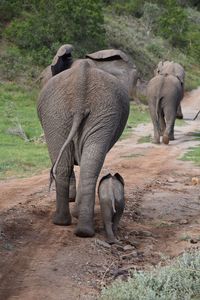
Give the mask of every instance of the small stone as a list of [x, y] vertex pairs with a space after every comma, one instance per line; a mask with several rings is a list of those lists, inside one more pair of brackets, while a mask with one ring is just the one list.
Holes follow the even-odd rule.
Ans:
[[188, 220], [186, 219], [182, 219], [184, 220], [180, 220], [179, 224], [182, 225], [188, 224]]
[[138, 255], [137, 251], [132, 251], [132, 252], [122, 255], [121, 258], [122, 259], [124, 260], [134, 258], [132, 257], [137, 257]]
[[140, 244], [134, 239], [136, 238], [130, 237], [128, 241], [130, 245], [134, 246], [134, 248], [138, 246]]
[[126, 251], [132, 250], [136, 247], [129, 245], [127, 245], [123, 247], [123, 250]]
[[148, 237], [152, 237], [153, 236], [151, 232], [149, 231], [143, 231], [141, 232], [143, 236]]
[[97, 239], [95, 239], [95, 243], [99, 245], [104, 247], [105, 248], [111, 248], [111, 245], [104, 241]]
[[200, 184], [200, 178], [196, 177], [193, 177], [192, 180], [192, 184], [195, 185]]
[[199, 242], [199, 240], [195, 238], [191, 239], [190, 238], [190, 243], [195, 244]]

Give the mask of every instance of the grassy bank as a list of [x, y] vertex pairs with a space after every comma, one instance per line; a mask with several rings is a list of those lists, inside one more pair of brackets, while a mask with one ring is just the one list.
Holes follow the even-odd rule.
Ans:
[[49, 160], [47, 150], [45, 145], [40, 143], [39, 140], [42, 130], [37, 117], [36, 108], [36, 101], [38, 92], [35, 88], [30, 90], [22, 86], [12, 83], [7, 83], [5, 82], [0, 84], [0, 141], [1, 139], [0, 148], [0, 179], [4, 178], [16, 176], [24, 177], [32, 175], [49, 166]]
[[[50, 163], [46, 145], [40, 142], [40, 138], [42, 131], [37, 115], [36, 108], [36, 101], [38, 93], [38, 89], [29, 89], [21, 85], [9, 82], [4, 82], [0, 84], [0, 141], [1, 139], [0, 148], [0, 179], [15, 177], [27, 177], [38, 173], [39, 171], [49, 167]], [[131, 102], [129, 119], [128, 120], [127, 125], [121, 138], [126, 138], [131, 134], [132, 128], [136, 127], [139, 123], [146, 123], [150, 120], [147, 107], [143, 105], [136, 105]]]

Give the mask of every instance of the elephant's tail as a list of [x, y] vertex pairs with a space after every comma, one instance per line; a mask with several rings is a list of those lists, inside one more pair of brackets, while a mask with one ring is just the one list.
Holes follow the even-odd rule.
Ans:
[[163, 98], [162, 94], [163, 86], [165, 81], [165, 77], [168, 75], [161, 75], [160, 78], [160, 83], [159, 87], [157, 91], [156, 98], [156, 120], [159, 131], [161, 132], [160, 124], [159, 119], [160, 119], [161, 107], [161, 102]]
[[116, 213], [115, 204], [115, 198], [113, 188], [113, 183], [112, 176], [109, 181], [109, 187], [108, 192], [109, 190], [109, 194], [108, 196], [111, 201], [112, 205], [113, 213]]
[[87, 108], [84, 113], [76, 113], [75, 115], [74, 113], [72, 126], [69, 134], [65, 142], [61, 148], [57, 158], [51, 169], [50, 174], [50, 178], [49, 189], [49, 191], [53, 182], [56, 178], [56, 173], [57, 167], [59, 163], [63, 153], [66, 148], [72, 140], [77, 132], [78, 129], [82, 121], [89, 115], [90, 112]]

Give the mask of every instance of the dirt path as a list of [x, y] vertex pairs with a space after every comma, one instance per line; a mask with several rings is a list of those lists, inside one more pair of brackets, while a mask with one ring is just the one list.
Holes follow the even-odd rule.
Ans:
[[200, 141], [194, 140], [192, 133], [200, 130], [200, 119], [191, 121], [199, 109], [200, 97], [200, 88], [187, 95], [183, 102], [183, 111], [186, 121], [184, 126], [176, 127], [175, 134], [176, 140], [171, 142], [169, 146], [161, 145], [154, 145], [150, 143], [138, 144], [137, 140], [142, 136], [146, 136], [152, 133], [152, 124], [141, 125], [136, 128], [129, 139], [117, 143], [108, 155], [102, 171], [102, 175], [109, 171], [118, 171], [125, 178], [126, 208], [119, 230], [122, 246], [104, 244], [104, 233], [100, 217], [99, 206], [96, 204], [96, 237], [89, 239], [82, 239], [74, 236], [73, 232], [77, 221], [73, 219], [73, 225], [66, 227], [55, 226], [51, 222], [51, 218], [55, 205], [55, 191], [48, 193], [48, 171], [29, 179], [8, 180], [0, 182], [0, 299], [40, 300], [44, 299], [53, 300], [96, 299], [102, 287], [119, 277], [126, 277], [132, 269], [148, 268], [149, 265], [157, 264], [165, 256], [174, 257], [186, 249], [193, 247], [199, 247], [200, 229], [200, 185], [192, 184], [192, 177], [200, 178], [200, 168], [189, 163], [178, 159], [190, 146], [198, 145]]

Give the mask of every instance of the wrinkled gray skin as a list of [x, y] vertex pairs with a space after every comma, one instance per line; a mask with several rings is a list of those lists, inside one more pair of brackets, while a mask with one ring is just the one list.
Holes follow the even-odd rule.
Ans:
[[117, 173], [112, 176], [110, 173], [105, 176], [101, 178], [98, 189], [99, 201], [101, 209], [101, 213], [106, 233], [107, 241], [109, 243], [117, 243], [118, 241], [116, 237], [118, 225], [121, 217], [123, 213], [125, 207], [124, 194], [124, 181], [122, 177]]
[[[179, 64], [172, 61], [163, 61], [165, 62], [160, 61], [154, 73], [154, 75], [160, 74], [165, 75], [173, 75], [179, 79], [181, 83], [182, 87], [182, 96], [181, 101], [184, 95], [184, 88], [185, 72], [183, 67]], [[183, 119], [183, 115], [181, 107], [181, 105], [179, 105], [177, 111], [177, 113], [176, 118], [181, 119]]]
[[136, 86], [138, 78], [138, 73], [136, 67], [130, 60], [126, 54], [120, 50], [110, 49], [106, 49], [108, 50], [102, 50], [91, 54], [87, 54], [86, 57], [87, 58], [91, 59], [95, 64], [97, 68], [101, 69], [117, 77], [122, 83], [128, 91], [128, 92], [130, 99], [134, 99], [136, 96]]
[[85, 60], [79, 60], [74, 63], [70, 69], [63, 71], [50, 79], [43, 88], [39, 96], [37, 109], [39, 118], [44, 131], [49, 153], [53, 166], [51, 172], [55, 179], [56, 187], [56, 210], [53, 222], [59, 225], [67, 225], [71, 224], [71, 216], [69, 208], [69, 191], [70, 179], [73, 173], [74, 164], [80, 165], [80, 177], [76, 196], [76, 200], [78, 212], [78, 224], [75, 233], [79, 236], [89, 237], [94, 235], [94, 226], [93, 222], [94, 212], [96, 182], [103, 164], [106, 154], [119, 138], [125, 126], [129, 112], [129, 102], [128, 93], [118, 79], [111, 75], [103, 71], [93, 67]]
[[[118, 78], [125, 87], [127, 89], [130, 99], [134, 99], [136, 96], [136, 85], [138, 77], [138, 73], [134, 64], [131, 63], [130, 60], [125, 53], [119, 50], [111, 49], [106, 50], [102, 50], [91, 54], [86, 54], [87, 61], [94, 65], [98, 68], [101, 69]], [[42, 87], [52, 76], [53, 76], [71, 67], [73, 60], [72, 56], [73, 46], [69, 44], [64, 44], [66, 45], [61, 46], [57, 52], [53, 60], [51, 65], [46, 68], [40, 75], [37, 81], [40, 81]]]
[[159, 145], [160, 141], [160, 136], [163, 136], [163, 143], [168, 144], [170, 140], [174, 140], [174, 127], [176, 116], [177, 109], [179, 105], [182, 98], [182, 86], [180, 80], [176, 77], [172, 75], [158, 75], [153, 78], [149, 81], [147, 88], [147, 95], [150, 113], [153, 124], [154, 130], [154, 137], [153, 142]]

